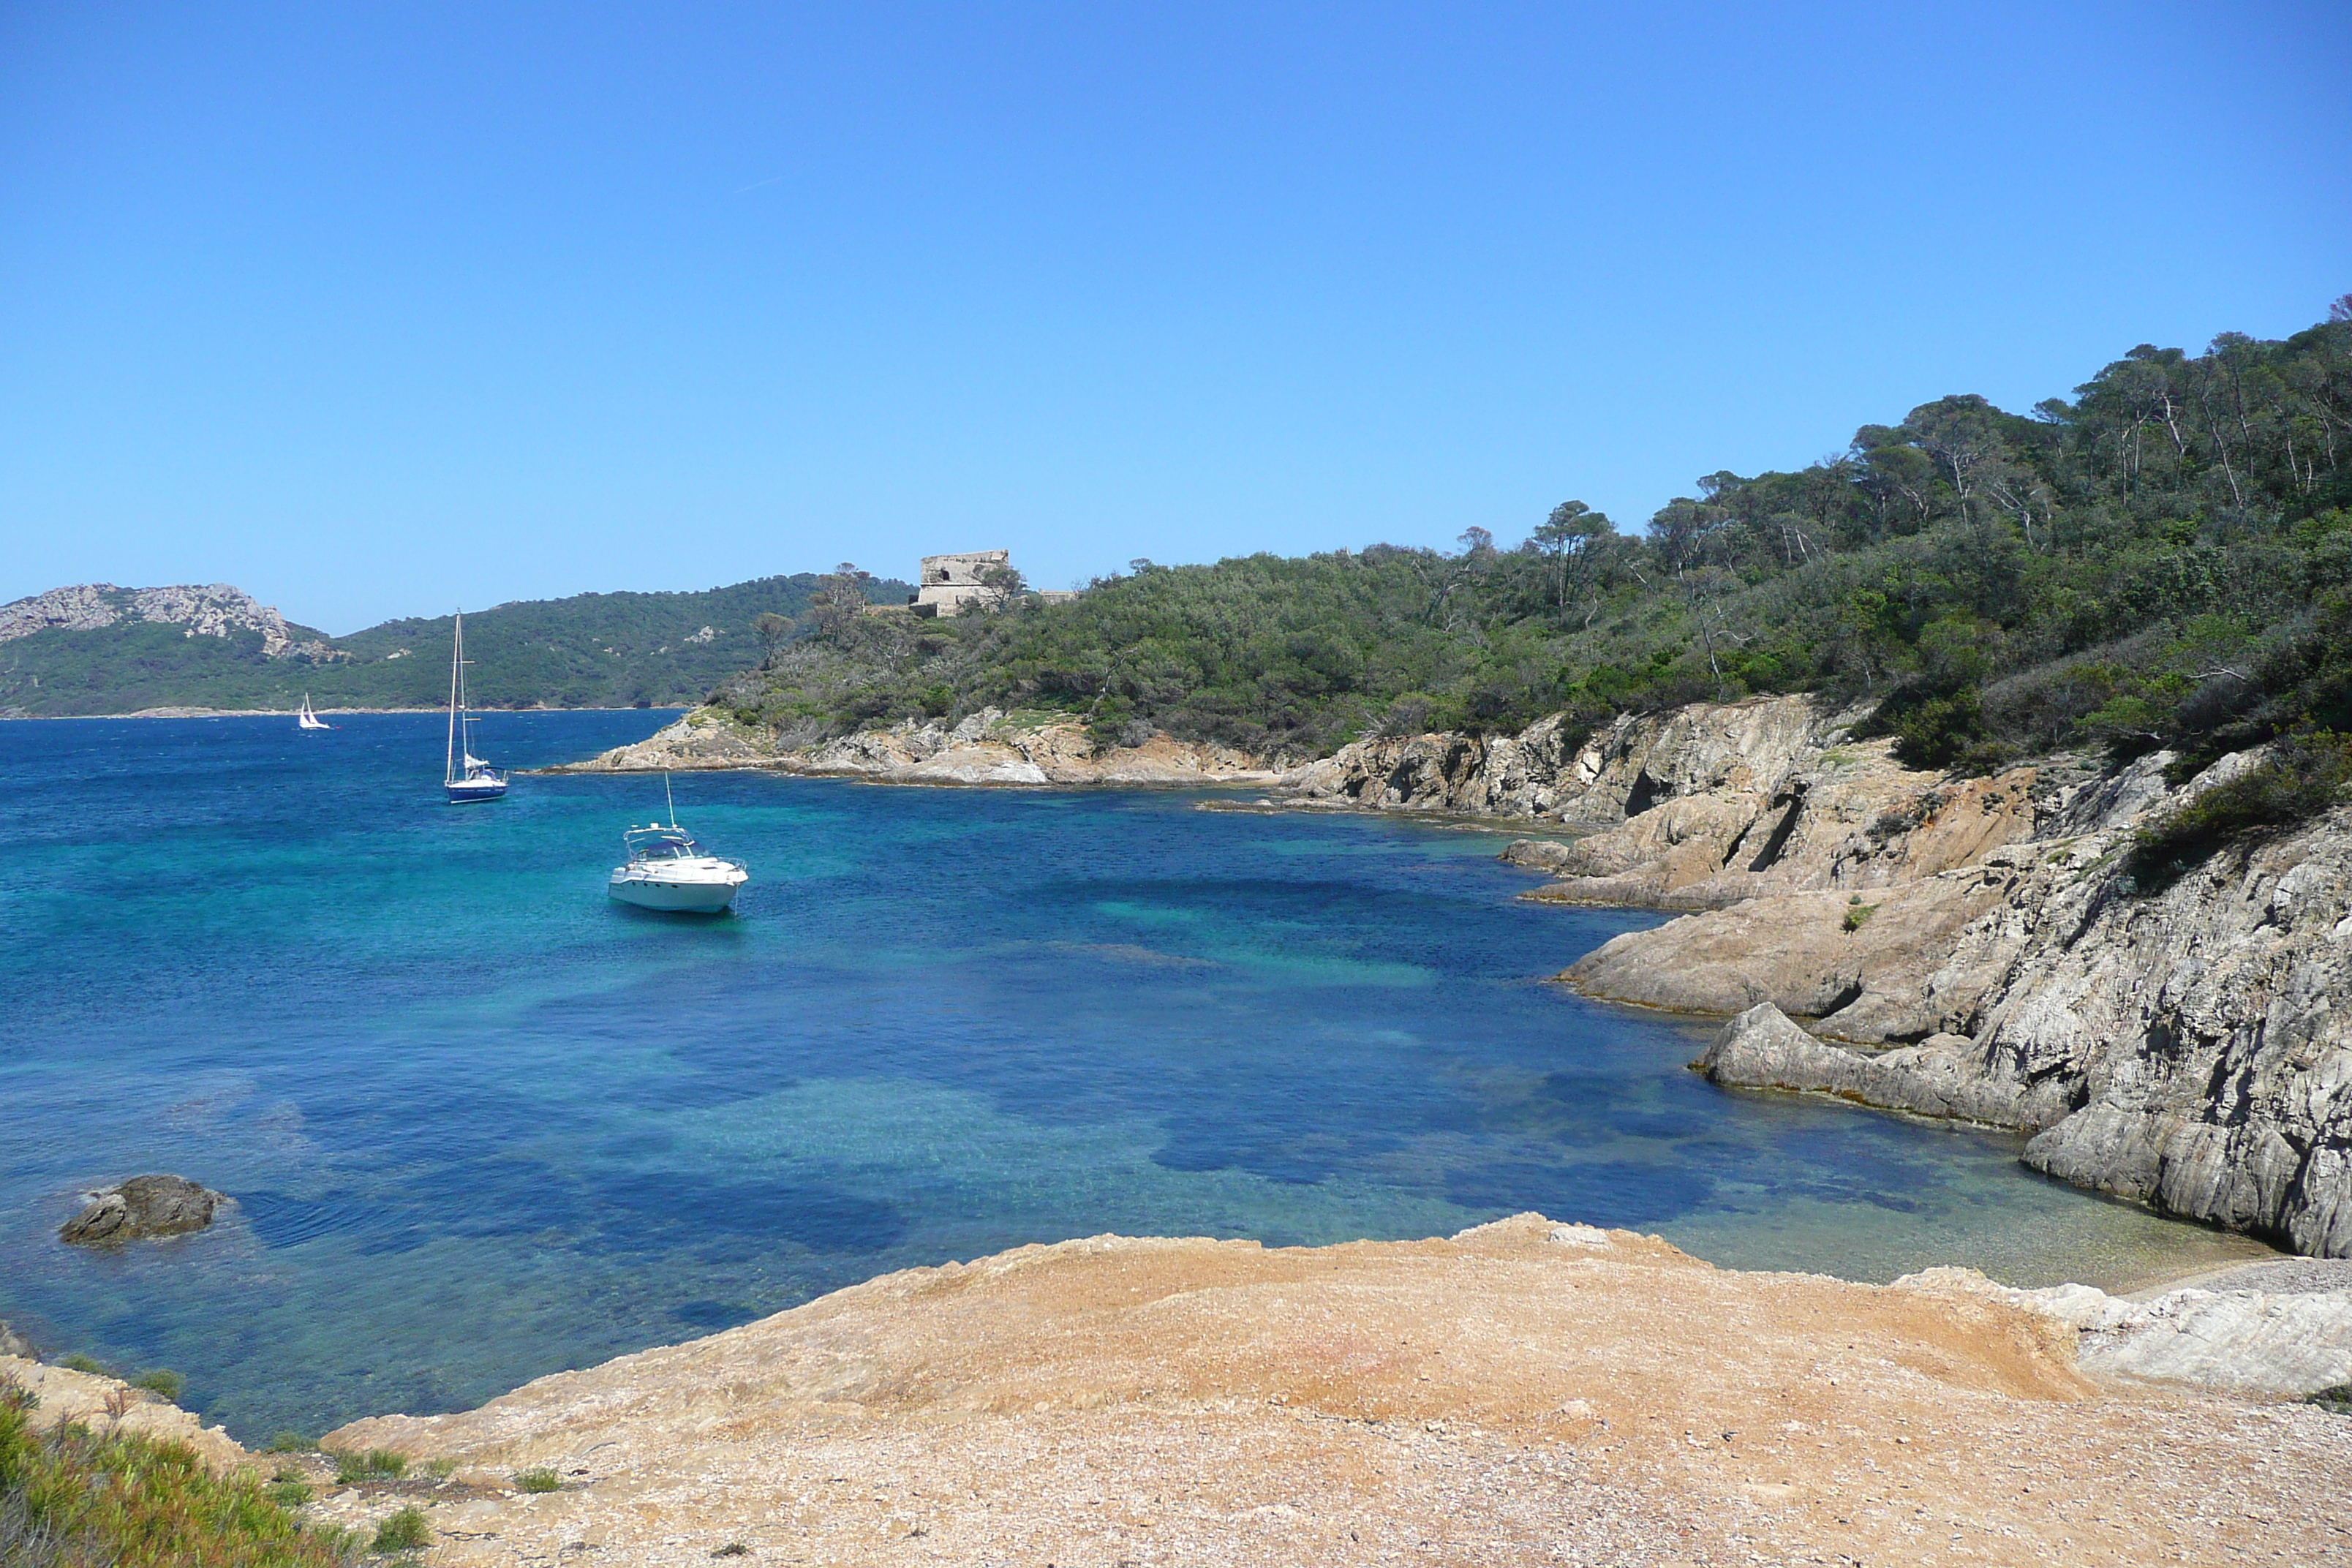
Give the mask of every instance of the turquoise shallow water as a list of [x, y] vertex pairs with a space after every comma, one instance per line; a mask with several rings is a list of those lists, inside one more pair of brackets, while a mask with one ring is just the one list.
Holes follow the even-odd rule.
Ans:
[[[496, 806], [439, 805], [440, 720], [385, 714], [306, 737], [282, 719], [0, 723], [0, 1310], [48, 1348], [185, 1373], [194, 1403], [242, 1435], [471, 1405], [537, 1374], [734, 1324], [885, 1270], [1097, 1232], [1246, 1236], [1278, 1244], [1440, 1234], [1517, 1210], [1657, 1231], [1716, 1262], [1883, 1279], [1932, 1262], [1971, 1262], [2020, 1283], [2110, 1279], [2248, 1247], [2045, 1182], [2016, 1165], [2014, 1140], [1916, 1125], [1811, 1100], [1722, 1093], [1681, 1068], [1711, 1027], [1588, 1004], [1538, 978], [1649, 915], [1517, 903], [1530, 879], [1494, 860], [1504, 836], [1365, 817], [1202, 812], [1175, 795], [889, 789], [751, 775], [681, 775], [679, 815], [709, 845], [753, 867], [736, 918], [692, 922], [614, 907], [602, 891], [624, 826], [658, 808], [657, 778], [530, 777]], [[66, 1249], [53, 1237], [85, 1188], [152, 1168], [190, 1174], [237, 1199], [205, 1235], [108, 1254]], [[644, 737], [664, 714], [494, 714], [482, 749], [527, 767]]]

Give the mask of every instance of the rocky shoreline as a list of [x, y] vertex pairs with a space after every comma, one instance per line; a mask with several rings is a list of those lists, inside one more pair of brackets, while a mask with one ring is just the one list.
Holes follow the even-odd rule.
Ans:
[[761, 1561], [1316, 1564], [1397, 1562], [1666, 1563], [2330, 1561], [2352, 1549], [2352, 1426], [2303, 1395], [2352, 1379], [2352, 1291], [2188, 1289], [2134, 1303], [2079, 1287], [2013, 1291], [1966, 1270], [1935, 1269], [1883, 1286], [1716, 1268], [1654, 1238], [1526, 1215], [1431, 1240], [1273, 1249], [1250, 1242], [1100, 1237], [885, 1276], [740, 1328], [541, 1379], [468, 1413], [372, 1417], [327, 1435], [321, 1454], [262, 1458], [114, 1380], [0, 1357], [0, 1373], [41, 1394], [37, 1420], [115, 1424], [189, 1443], [215, 1468], [257, 1467], [306, 1479], [310, 1521], [370, 1531], [398, 1510], [419, 1509], [429, 1564], [667, 1563], [739, 1556]]
[[1598, 826], [1578, 841], [1515, 844], [1507, 857], [1555, 878], [1529, 897], [1566, 902], [1624, 902], [1688, 912], [1660, 927], [1615, 938], [1560, 976], [1593, 997], [1700, 1014], [1740, 1015], [1742, 1039], [1709, 1053], [1708, 1074], [1726, 1084], [1819, 1090], [1869, 1106], [1983, 1122], [2031, 1134], [2025, 1163], [2062, 1179], [2316, 1256], [2352, 1256], [2352, 809], [2220, 851], [2166, 887], [2139, 889], [2128, 871], [2134, 832], [2257, 763], [2252, 752], [2226, 756], [2179, 789], [2166, 786], [2162, 752], [2110, 773], [2063, 756], [1979, 780], [1905, 770], [1882, 742], [1853, 742], [1854, 712], [1784, 698], [1622, 721], [1567, 758], [1543, 728], [1475, 750], [1435, 738], [1354, 748], [1285, 783], [1316, 797], [1526, 813]]
[[1082, 723], [1064, 718], [983, 710], [950, 727], [936, 721], [858, 732], [816, 746], [793, 748], [740, 725], [713, 709], [693, 710], [643, 742], [612, 749], [590, 760], [537, 770], [551, 773], [758, 769], [803, 776], [855, 779], [900, 784], [1002, 786], [1088, 785], [1138, 787], [1273, 784], [1283, 775], [1260, 759], [1232, 749], [1154, 734], [1138, 745], [1098, 749]]
[[1534, 900], [1654, 907], [1684, 917], [1611, 942], [1559, 977], [1598, 999], [1727, 1017], [1767, 1004], [1815, 1046], [1801, 1071], [1785, 1034], [1769, 1070], [1731, 1051], [1708, 1070], [1725, 1084], [1820, 1089], [1869, 1106], [1983, 1122], [2029, 1134], [2027, 1163], [2053, 1176], [2315, 1256], [2352, 1256], [2352, 808], [2219, 853], [2165, 888], [2137, 889], [2126, 869], [2133, 832], [2256, 763], [2251, 752], [2225, 757], [2181, 788], [2167, 786], [2162, 752], [2112, 772], [2077, 756], [2046, 757], [1986, 779], [1906, 769], [1884, 742], [1853, 738], [1867, 710], [1792, 696], [1626, 717], [1579, 742], [1550, 718], [1515, 736], [1428, 735], [1370, 740], [1286, 773], [1239, 752], [1155, 736], [1139, 747], [1098, 752], [1076, 721], [985, 711], [953, 726], [908, 723], [796, 751], [778, 748], [708, 709], [690, 713], [647, 742], [556, 772], [750, 767], [900, 784], [1265, 786], [1261, 806], [1389, 811], [1543, 825], [1563, 837], [1514, 842], [1505, 858], [1551, 877]]

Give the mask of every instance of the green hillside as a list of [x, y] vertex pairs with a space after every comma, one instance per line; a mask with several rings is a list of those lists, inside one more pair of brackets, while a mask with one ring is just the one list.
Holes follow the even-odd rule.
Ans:
[[[307, 693], [317, 707], [427, 708], [446, 701], [452, 622], [446, 616], [386, 622], [341, 639], [289, 624], [295, 644], [326, 643], [329, 651], [265, 656], [262, 628], [238, 626], [223, 636], [194, 634], [172, 621], [122, 619], [95, 629], [49, 628], [0, 641], [0, 711], [38, 716], [103, 715], [163, 707], [289, 710]], [[804, 574], [765, 578], [698, 593], [610, 593], [505, 605], [466, 616], [470, 693], [478, 706], [612, 707], [682, 705], [700, 701], [719, 679], [761, 658], [767, 646], [759, 617], [783, 616], [792, 627], [768, 623], [768, 635], [795, 636], [819, 578]], [[875, 583], [876, 598], [897, 603], [911, 591], [904, 583]]]
[[1586, 731], [1624, 711], [1798, 689], [1880, 699], [1878, 724], [1916, 764], [1981, 769], [2062, 745], [2132, 754], [2168, 745], [2205, 756], [2292, 731], [2352, 733], [2352, 295], [2326, 321], [2282, 342], [2224, 334], [2201, 354], [2143, 345], [2025, 416], [1961, 394], [1857, 431], [1847, 451], [1798, 471], [1710, 474], [1631, 534], [1574, 500], [1558, 507], [1513, 549], [1472, 528], [1454, 553], [1385, 545], [1292, 560], [1264, 555], [1179, 568], [1142, 562], [1066, 605], [1011, 598], [997, 612], [932, 622], [815, 609], [818, 630], [719, 689], [739, 719], [799, 742], [912, 717], [959, 717], [983, 706], [1066, 711], [1087, 719], [1102, 744], [1138, 741], [1156, 729], [1300, 759], [1370, 733], [1513, 730], [1555, 711]]

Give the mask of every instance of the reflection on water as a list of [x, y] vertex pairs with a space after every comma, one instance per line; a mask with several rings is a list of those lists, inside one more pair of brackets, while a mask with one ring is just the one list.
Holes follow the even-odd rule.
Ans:
[[[685, 923], [611, 906], [602, 893], [622, 826], [658, 806], [657, 780], [526, 777], [495, 807], [438, 805], [436, 719], [380, 715], [308, 737], [278, 720], [0, 723], [0, 777], [16, 808], [0, 829], [0, 1310], [58, 1349], [187, 1373], [194, 1402], [242, 1435], [473, 1404], [531, 1376], [743, 1321], [884, 1270], [1097, 1232], [1252, 1236], [1275, 1244], [1440, 1234], [1517, 1210], [1655, 1231], [1717, 1262], [1882, 1279], [1934, 1262], [1968, 1262], [2014, 1282], [2114, 1281], [2262, 1249], [2049, 1184], [2017, 1166], [2015, 1140], [1861, 1113], [1822, 1101], [1721, 1092], [1683, 1068], [1712, 1027], [1587, 1004], [1538, 978], [1649, 915], [1517, 904], [1527, 876], [1493, 861], [1502, 837], [1366, 818], [1202, 812], [1169, 795], [887, 789], [746, 775], [679, 777], [679, 814], [710, 846], [753, 867], [737, 919]], [[237, 1199], [210, 1234], [112, 1254], [69, 1253], [52, 1238], [80, 1188], [151, 1168], [191, 1174]], [[642, 737], [661, 716], [546, 713], [491, 720], [497, 756], [526, 766]]]

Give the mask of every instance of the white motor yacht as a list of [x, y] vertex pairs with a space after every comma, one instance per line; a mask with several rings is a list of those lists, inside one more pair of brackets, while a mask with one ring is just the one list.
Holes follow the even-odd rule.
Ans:
[[[748, 869], [740, 862], [710, 856], [675, 820], [674, 798], [670, 805], [671, 822], [630, 827], [624, 836], [630, 859], [612, 871], [607, 889], [610, 898], [654, 911], [715, 913], [728, 910], [738, 890], [748, 879]], [[669, 783], [665, 775], [666, 798]]]

